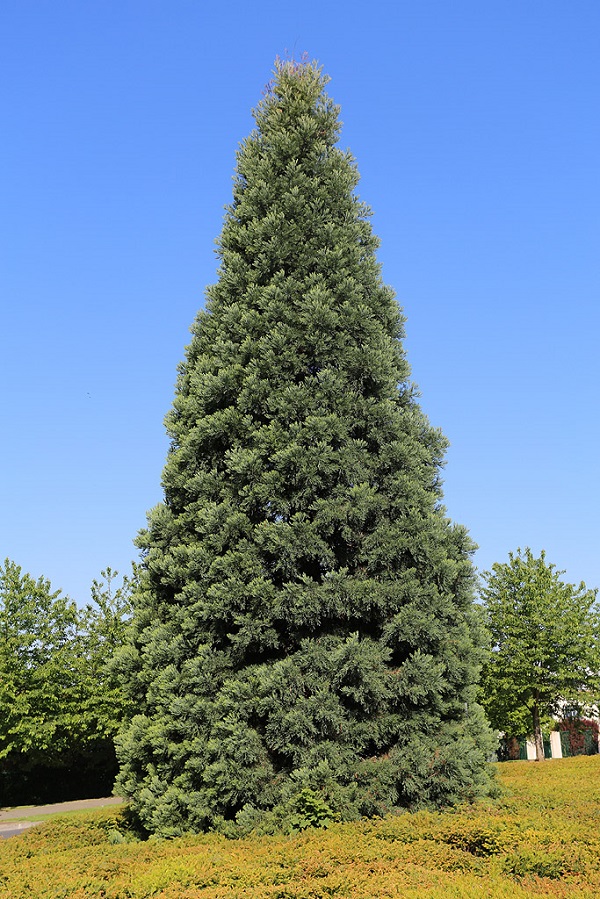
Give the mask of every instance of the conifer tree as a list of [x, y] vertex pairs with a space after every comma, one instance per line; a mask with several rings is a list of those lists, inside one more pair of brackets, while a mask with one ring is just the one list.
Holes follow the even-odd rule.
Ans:
[[416, 401], [402, 344], [403, 319], [391, 289], [382, 283], [369, 211], [355, 193], [359, 175], [350, 154], [338, 149], [339, 111], [325, 92], [326, 78], [313, 62], [278, 61], [272, 84], [255, 112], [256, 128], [239, 149], [233, 196], [219, 241], [220, 274], [193, 326], [167, 425], [172, 444], [163, 475], [164, 501], [152, 511], [139, 540], [143, 561], [130, 647], [120, 657], [123, 678], [138, 713], [120, 735], [120, 787], [148, 830], [166, 835], [237, 823], [240, 828], [275, 821], [382, 814], [391, 808], [450, 803], [486, 790], [489, 732], [475, 697], [481, 639], [473, 604], [472, 544], [464, 528], [450, 523], [442, 506], [440, 469], [446, 444], [441, 432], [431, 427]]

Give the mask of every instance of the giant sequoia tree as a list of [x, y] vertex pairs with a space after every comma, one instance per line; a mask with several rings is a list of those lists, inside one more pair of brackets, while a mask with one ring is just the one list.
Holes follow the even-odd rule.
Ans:
[[401, 340], [403, 320], [391, 290], [382, 283], [367, 207], [355, 196], [358, 174], [351, 156], [338, 148], [338, 109], [324, 92], [325, 78], [314, 64], [283, 62], [255, 115], [257, 127], [239, 149], [233, 199], [221, 233], [219, 278], [195, 322], [167, 425], [173, 443], [163, 474], [164, 502], [154, 509], [139, 540], [144, 559], [131, 645], [119, 663], [137, 714], [120, 737], [120, 786], [149, 830], [165, 834], [222, 825], [233, 819], [247, 825], [271, 810], [271, 820], [304, 802], [346, 818], [381, 813], [393, 807], [452, 802], [485, 789], [488, 732], [474, 699], [479, 633], [472, 603], [471, 543], [464, 529], [449, 522], [441, 505], [440, 469], [446, 442], [416, 404]]

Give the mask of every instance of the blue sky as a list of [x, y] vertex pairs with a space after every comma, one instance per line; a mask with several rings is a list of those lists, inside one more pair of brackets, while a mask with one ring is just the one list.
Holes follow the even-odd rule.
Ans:
[[172, 400], [176, 371], [206, 287], [216, 276], [214, 245], [231, 192], [236, 147], [252, 128], [251, 108], [259, 101], [277, 53], [307, 51], [331, 75], [330, 93], [342, 108], [342, 145], [354, 152], [361, 175], [359, 194], [372, 206], [385, 282], [393, 286], [407, 316], [407, 351], [426, 413], [451, 441], [445, 473], [445, 500], [451, 518], [467, 526], [479, 547], [475, 561], [482, 570], [520, 546], [543, 549], [570, 580], [600, 587], [598, 445], [600, 246], [600, 56], [600, 4], [591, 0], [568, 4], [554, 0], [423, 0], [408, 2], [205, 3], [200, 0], [4, 0], [0, 14], [0, 128], [0, 298], [3, 319], [0, 383], [2, 405], [0, 553], [85, 603], [91, 582], [107, 564], [124, 572], [138, 553], [131, 541], [161, 496], [160, 476], [168, 445], [162, 422]]

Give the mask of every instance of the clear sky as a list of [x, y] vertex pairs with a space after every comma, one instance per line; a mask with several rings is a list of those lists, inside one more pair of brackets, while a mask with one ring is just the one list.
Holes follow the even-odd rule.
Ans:
[[307, 51], [331, 75], [330, 93], [342, 108], [342, 144], [354, 153], [361, 176], [359, 194], [373, 208], [384, 278], [395, 289], [407, 316], [407, 352], [427, 415], [449, 438], [444, 494], [450, 517], [468, 527], [479, 548], [475, 562], [483, 570], [521, 545], [541, 550], [573, 581], [600, 587], [599, 387], [600, 277], [600, 5], [597, 0], [399, 0], [370, 3], [307, 0], [303, 3], [179, 0], [4, 0], [0, 12], [0, 299], [2, 310], [0, 394], [2, 403], [0, 553], [85, 603], [91, 582], [107, 564], [124, 572], [138, 553], [132, 542], [149, 509], [161, 499], [160, 476], [168, 445], [163, 423], [193, 319], [216, 272], [214, 245], [231, 192], [236, 147], [252, 128], [251, 109], [259, 100], [277, 54]]

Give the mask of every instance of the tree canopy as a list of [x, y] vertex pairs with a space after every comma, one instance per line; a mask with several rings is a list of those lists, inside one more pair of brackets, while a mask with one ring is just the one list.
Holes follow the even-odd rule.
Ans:
[[128, 579], [117, 589], [111, 583], [117, 574], [109, 569], [102, 573], [107, 582], [93, 581], [92, 602], [82, 609], [42, 577], [35, 579], [8, 558], [0, 567], [0, 792], [2, 804], [78, 798], [111, 790], [116, 772], [113, 737], [125, 712], [125, 699], [116, 678], [108, 668], [115, 648], [123, 642], [129, 612], [128, 593], [131, 585]]
[[120, 787], [148, 830], [163, 834], [280, 820], [308, 804], [342, 818], [379, 814], [394, 807], [453, 802], [486, 789], [489, 734], [475, 694], [482, 637], [473, 605], [472, 543], [463, 527], [451, 524], [443, 509], [440, 471], [447, 442], [418, 407], [402, 342], [404, 321], [391, 289], [382, 282], [369, 210], [355, 192], [359, 177], [351, 155], [338, 148], [339, 110], [325, 92], [326, 79], [315, 63], [277, 62], [275, 77], [255, 112], [256, 128], [239, 149], [233, 195], [219, 242], [220, 271], [195, 322], [167, 424], [172, 443], [163, 475], [164, 501], [153, 509], [139, 541], [143, 554], [140, 587], [135, 595], [132, 642], [119, 656], [122, 679], [137, 713], [119, 737]]
[[538, 558], [528, 548], [509, 554], [509, 562], [494, 564], [491, 571], [484, 574], [484, 584], [481, 592], [492, 642], [492, 650], [483, 671], [481, 691], [482, 701], [493, 726], [513, 736], [535, 735], [537, 759], [544, 757], [540, 723], [544, 715], [558, 714], [566, 706], [578, 707], [584, 712], [598, 700], [600, 683], [600, 615], [596, 601], [596, 591], [588, 589], [583, 582], [576, 586], [561, 580], [562, 572], [546, 560], [544, 551]]

